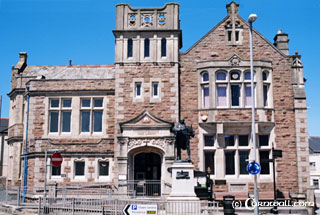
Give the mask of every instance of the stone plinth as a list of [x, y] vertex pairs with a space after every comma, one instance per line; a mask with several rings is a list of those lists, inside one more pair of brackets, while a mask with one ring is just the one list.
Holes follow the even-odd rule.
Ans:
[[194, 189], [195, 184], [194, 177], [194, 167], [191, 163], [187, 162], [174, 162], [173, 166], [172, 167], [172, 189], [169, 198], [166, 200], [171, 201], [196, 201], [200, 200], [196, 196]]

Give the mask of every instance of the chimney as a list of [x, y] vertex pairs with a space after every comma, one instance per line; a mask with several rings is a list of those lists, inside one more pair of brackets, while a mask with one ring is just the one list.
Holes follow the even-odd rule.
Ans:
[[19, 55], [19, 60], [16, 66], [15, 65], [15, 69], [18, 69], [18, 73], [24, 72], [23, 71], [27, 65], [27, 53], [25, 52], [20, 52]]
[[274, 45], [286, 55], [289, 55], [289, 49], [288, 42], [289, 44], [288, 34], [282, 32], [282, 30], [278, 30], [278, 31], [275, 37], [274, 38]]

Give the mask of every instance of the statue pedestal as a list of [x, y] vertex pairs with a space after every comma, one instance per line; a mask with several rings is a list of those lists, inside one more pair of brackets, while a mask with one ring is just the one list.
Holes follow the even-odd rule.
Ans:
[[170, 215], [173, 214], [200, 214], [201, 209], [200, 200], [196, 195], [194, 189], [195, 185], [194, 174], [194, 167], [192, 163], [186, 162], [174, 162], [172, 169], [172, 189], [170, 195], [167, 199], [167, 205], [166, 214]]
[[167, 200], [170, 201], [199, 201], [199, 198], [197, 198], [194, 189], [195, 185], [194, 174], [194, 167], [192, 163], [186, 162], [174, 162], [173, 166], [172, 167], [172, 187], [170, 195]]

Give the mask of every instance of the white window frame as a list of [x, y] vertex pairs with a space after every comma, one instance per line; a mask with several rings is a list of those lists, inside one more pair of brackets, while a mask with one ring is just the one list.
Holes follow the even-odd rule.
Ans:
[[[104, 122], [104, 98], [102, 97], [81, 97], [80, 100], [80, 117], [79, 121], [80, 123], [79, 130], [81, 134], [101, 134], [103, 133], [104, 125], [103, 120]], [[89, 131], [82, 131], [82, 112], [85, 111], [90, 112], [89, 129]], [[96, 112], [102, 112], [101, 127], [101, 131], [94, 131], [94, 113]], [[90, 107], [83, 107], [82, 105], [82, 101], [84, 100], [90, 100]], [[95, 107], [94, 105], [94, 101], [96, 100], [102, 100], [102, 107]]]
[[[68, 97], [57, 97], [59, 98], [50, 97], [48, 101], [48, 133], [51, 135], [70, 134], [72, 131], [72, 105], [73, 101], [72, 98]], [[62, 131], [63, 124], [63, 112], [70, 112], [70, 131], [66, 132]], [[58, 114], [58, 131], [56, 132], [51, 132], [51, 113], [53, 112], [57, 112]], [[59, 102], [59, 106], [57, 107], [51, 107], [51, 101], [54, 100], [58, 100]], [[63, 101], [66, 100], [70, 100], [71, 102], [71, 106], [69, 107], [63, 107]]]

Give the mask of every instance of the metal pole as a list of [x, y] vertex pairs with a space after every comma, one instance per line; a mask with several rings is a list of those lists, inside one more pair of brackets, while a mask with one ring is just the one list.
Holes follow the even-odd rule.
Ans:
[[[251, 80], [251, 88], [252, 106], [252, 138], [253, 142], [254, 158], [254, 162], [256, 162], [256, 144], [255, 117], [255, 106], [254, 81], [253, 61], [253, 57], [252, 30], [252, 22], [249, 21], [250, 27], [250, 31], [249, 29], [250, 35], [250, 62]], [[254, 199], [256, 203], [256, 207], [254, 209], [254, 214], [257, 215], [259, 214], [258, 199], [259, 199], [258, 196], [257, 179], [257, 175], [254, 175]]]
[[27, 151], [28, 133], [28, 129], [29, 111], [29, 96], [30, 98], [29, 91], [29, 86], [26, 87], [27, 95], [27, 105], [26, 122], [26, 126], [25, 133], [26, 131], [25, 138], [25, 142], [24, 159], [24, 170], [23, 187], [23, 196], [22, 201], [24, 204], [25, 200], [27, 183], [27, 176], [28, 160], [27, 156], [28, 152]]
[[[272, 146], [272, 155], [273, 171], [273, 178], [274, 194], [274, 202], [278, 201], [277, 200], [277, 194], [276, 185], [275, 166], [274, 148], [274, 146]], [[274, 214], [278, 214], [277, 204], [274, 204], [273, 213]]]
[[45, 150], [45, 166], [44, 181], [44, 192], [43, 194], [44, 204], [43, 204], [45, 207], [46, 203], [46, 198], [47, 194], [46, 191], [47, 177], [47, 150]]

